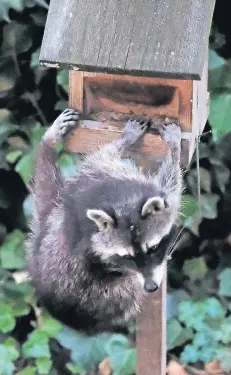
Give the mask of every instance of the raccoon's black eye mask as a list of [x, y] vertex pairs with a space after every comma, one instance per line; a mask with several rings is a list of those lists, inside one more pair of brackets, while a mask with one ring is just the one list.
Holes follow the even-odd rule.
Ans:
[[180, 232], [178, 227], [176, 225], [174, 226], [173, 226], [170, 232], [165, 236], [161, 239], [160, 243], [156, 245], [149, 248], [146, 254], [147, 255], [152, 255], [161, 253], [164, 255], [165, 255], [173, 244], [176, 239], [177, 239]]

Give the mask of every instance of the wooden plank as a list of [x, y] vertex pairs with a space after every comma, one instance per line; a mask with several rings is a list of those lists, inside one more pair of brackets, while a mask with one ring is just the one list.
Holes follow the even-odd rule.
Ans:
[[215, 0], [205, 0], [200, 2], [193, 0], [179, 0], [175, 1], [147, 0], [93, 0], [89, 1], [83, 0], [51, 0], [40, 56], [41, 63], [50, 66], [62, 66], [89, 71], [146, 76], [157, 76], [188, 79], [199, 79], [202, 74]]
[[196, 137], [202, 133], [208, 117], [209, 105], [209, 93], [207, 88], [208, 86], [208, 54], [207, 54], [203, 70], [202, 80], [198, 82], [199, 81], [193, 81], [193, 89], [192, 112], [192, 134], [191, 141], [189, 147], [189, 160], [191, 160], [193, 154], [195, 149], [195, 143]]
[[165, 273], [161, 287], [153, 296], [149, 295], [145, 300], [141, 314], [138, 315], [137, 320], [137, 331], [136, 335], [137, 351], [137, 375], [166, 375], [166, 358], [167, 354], [166, 339], [166, 310], [167, 288], [167, 279]]
[[[162, 123], [166, 117], [179, 122], [183, 131], [190, 132], [192, 124], [191, 122], [192, 118], [191, 107], [193, 81], [189, 80], [165, 79], [129, 76], [125, 75], [116, 75], [97, 73], [93, 73], [70, 71], [70, 104], [76, 108], [83, 108], [83, 97], [80, 91], [87, 87], [84, 94], [87, 98], [88, 108], [84, 108], [86, 115], [91, 115], [91, 109], [96, 117], [96, 109], [100, 112], [109, 111], [116, 111], [118, 118], [118, 113], [124, 114], [141, 114], [145, 113], [150, 117], [162, 117]], [[94, 104], [91, 96], [91, 91], [94, 98]], [[96, 102], [98, 97], [101, 102]]]
[[[182, 166], [187, 167], [189, 162], [189, 150], [190, 144], [194, 144], [194, 139], [195, 135], [191, 132], [192, 122], [192, 94], [193, 82], [189, 80], [183, 80], [137, 77], [124, 75], [122, 76], [99, 73], [77, 72], [73, 70], [69, 72], [70, 78], [70, 104], [73, 108], [77, 108], [85, 114], [85, 119], [96, 120], [95, 123], [83, 122], [82, 127], [70, 135], [67, 142], [69, 149], [74, 150], [77, 146], [76, 142], [78, 142], [78, 152], [83, 152], [94, 151], [97, 147], [113, 140], [117, 138], [122, 130], [127, 116], [131, 114], [138, 115], [145, 114], [152, 118], [156, 127], [165, 122], [174, 121], [180, 124], [183, 133], [182, 150]], [[152, 165], [156, 159], [162, 159], [166, 152], [166, 145], [160, 138], [154, 135], [147, 134], [144, 139], [139, 149], [132, 148], [129, 155], [135, 158], [138, 163]], [[176, 89], [174, 95], [168, 97], [169, 103], [164, 106], [162, 100], [165, 96], [160, 97], [157, 91], [164, 86]], [[136, 97], [146, 106], [131, 102], [134, 89]], [[135, 85], [126, 92], [125, 87], [130, 84]], [[89, 87], [87, 80], [91, 80], [93, 87]], [[152, 103], [148, 98], [148, 93], [151, 93]], [[120, 87], [116, 86], [118, 82], [124, 84]], [[117, 96], [123, 97], [118, 103]], [[146, 94], [146, 103], [144, 98]], [[161, 105], [152, 105], [156, 103]], [[97, 83], [96, 87], [93, 86]]]
[[[84, 128], [80, 128], [72, 132], [68, 137], [66, 141], [66, 147], [72, 152], [86, 153], [94, 151], [105, 144], [113, 141], [117, 139], [120, 135], [122, 131], [114, 130], [108, 130], [102, 127], [100, 131], [100, 123], [96, 122], [97, 129], [93, 129], [89, 124], [89, 122], [82, 122], [81, 126], [85, 126]], [[156, 157], [160, 158], [166, 155], [167, 150], [167, 146], [165, 142], [157, 135], [146, 134], [141, 145], [131, 148], [132, 152], [136, 153], [140, 153], [147, 157], [152, 156], [155, 152]]]

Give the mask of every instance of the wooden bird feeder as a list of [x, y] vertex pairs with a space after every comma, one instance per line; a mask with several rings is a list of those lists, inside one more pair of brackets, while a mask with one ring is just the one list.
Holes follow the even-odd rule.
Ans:
[[[187, 166], [194, 152], [196, 136], [200, 135], [207, 120], [209, 95], [207, 89], [207, 59], [209, 34], [215, 0], [64, 0], [51, 0], [41, 51], [40, 61], [43, 66], [69, 69], [70, 106], [80, 110], [83, 114], [81, 125], [67, 140], [66, 147], [69, 151], [84, 153], [92, 151], [98, 147], [117, 138], [121, 132], [126, 118], [131, 115], [145, 115], [153, 118], [156, 126], [164, 122], [174, 121], [180, 124], [182, 131], [182, 165]], [[166, 277], [160, 290], [147, 298], [142, 312], [137, 320], [137, 375], [166, 375]], [[138, 156], [139, 161], [146, 165], [150, 159], [157, 159], [164, 156], [167, 150], [165, 143], [156, 134], [147, 134], [139, 148], [134, 151], [133, 155]]]

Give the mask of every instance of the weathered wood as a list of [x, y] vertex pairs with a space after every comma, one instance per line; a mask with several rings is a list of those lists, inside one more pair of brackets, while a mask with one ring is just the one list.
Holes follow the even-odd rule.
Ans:
[[191, 160], [193, 154], [195, 149], [195, 143], [196, 137], [202, 134], [205, 125], [208, 117], [209, 105], [208, 79], [208, 54], [207, 54], [204, 65], [202, 77], [201, 81], [193, 81], [193, 88], [192, 111], [192, 135], [191, 140], [189, 146], [189, 160]]
[[79, 69], [87, 71], [103, 72], [120, 74], [156, 76], [189, 79], [199, 79], [202, 75], [203, 68], [212, 16], [215, 0], [206, 0], [202, 1], [188, 0], [167, 1], [157, 0], [93, 0], [89, 1], [83, 0], [51, 0], [41, 51], [40, 61], [47, 66], [63, 66], [73, 69]]
[[[189, 80], [167, 79], [140, 77], [122, 75], [118, 75], [70, 71], [70, 104], [82, 111], [84, 106], [85, 115], [91, 116], [92, 111], [95, 119], [97, 112], [102, 116], [97, 120], [104, 121], [108, 121], [109, 117], [103, 117], [105, 112], [115, 112], [117, 120], [119, 114], [130, 115], [140, 115], [145, 114], [150, 117], [162, 117], [162, 121], [167, 117], [180, 122], [182, 130], [186, 132], [191, 131], [192, 124], [191, 103], [192, 97], [193, 81]], [[113, 122], [113, 114], [109, 120]], [[86, 99], [84, 105], [83, 100], [83, 95]], [[84, 95], [80, 94], [83, 89]], [[119, 120], [125, 118], [120, 116]]]
[[[94, 122], [86, 122], [80, 122], [80, 128], [72, 132], [68, 137], [66, 141], [66, 145], [68, 149], [72, 152], [86, 153], [95, 151], [98, 147], [115, 140], [120, 136], [122, 131], [114, 130], [109, 130], [103, 127], [102, 123]], [[144, 157], [149, 155], [152, 156], [155, 152], [156, 157], [160, 158], [164, 156], [167, 151], [167, 147], [166, 143], [162, 140], [160, 136], [156, 135], [147, 134], [144, 138], [142, 143], [138, 146], [132, 148], [133, 153], [142, 153]], [[93, 126], [97, 126], [96, 130]], [[82, 125], [85, 128], [81, 128]]]
[[160, 289], [156, 292], [154, 296], [148, 296], [145, 300], [141, 314], [138, 315], [137, 320], [137, 331], [136, 335], [137, 351], [137, 375], [166, 375], [166, 358], [167, 354], [166, 341], [166, 317], [167, 279], [165, 275]]
[[[76, 147], [76, 141], [81, 137], [81, 143], [79, 142], [79, 152], [87, 152], [88, 149], [94, 151], [98, 144], [103, 144], [115, 139], [122, 130], [125, 122], [128, 115], [141, 115], [145, 114], [152, 118], [156, 127], [165, 122], [174, 121], [180, 124], [182, 131], [184, 132], [182, 146], [185, 151], [182, 154], [182, 165], [187, 166], [189, 162], [188, 152], [190, 143], [195, 143], [190, 138], [194, 136], [192, 133], [192, 106], [193, 82], [189, 80], [166, 79], [112, 75], [97, 73], [91, 73], [70, 71], [70, 105], [84, 113], [87, 119], [95, 119], [95, 123], [85, 122], [84, 127], [73, 132], [69, 140], [68, 148]], [[148, 159], [152, 160], [163, 156], [166, 151], [166, 145], [160, 138], [152, 134], [148, 134], [144, 137], [143, 146], [139, 150], [138, 156], [142, 155], [142, 159]]]

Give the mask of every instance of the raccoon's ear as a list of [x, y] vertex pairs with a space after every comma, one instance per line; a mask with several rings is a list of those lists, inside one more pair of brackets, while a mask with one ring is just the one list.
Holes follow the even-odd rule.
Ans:
[[155, 212], [163, 210], [167, 205], [165, 201], [162, 197], [158, 196], [154, 197], [152, 197], [147, 199], [147, 200], [144, 204], [141, 211], [141, 216], [144, 217], [151, 214], [154, 214]]
[[95, 222], [95, 223], [98, 227], [100, 231], [102, 231], [106, 230], [114, 225], [114, 221], [112, 217], [108, 215], [105, 211], [96, 209], [88, 209], [87, 212], [87, 217], [93, 221]]

